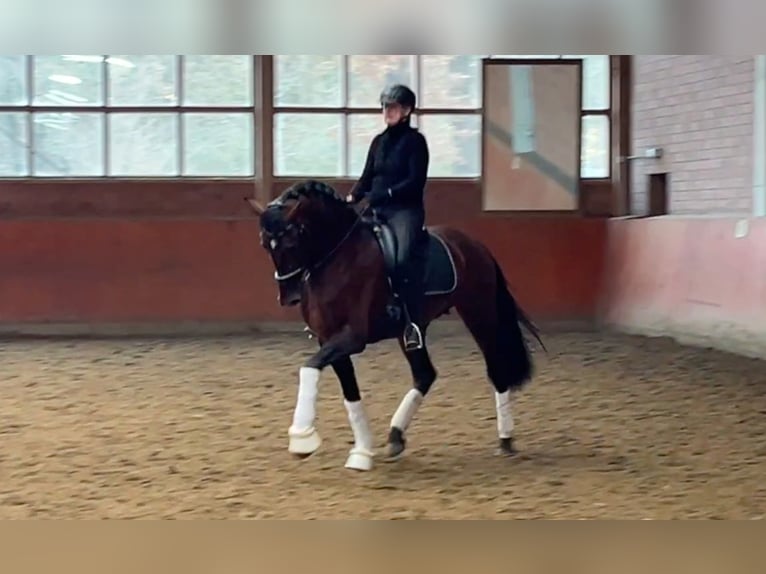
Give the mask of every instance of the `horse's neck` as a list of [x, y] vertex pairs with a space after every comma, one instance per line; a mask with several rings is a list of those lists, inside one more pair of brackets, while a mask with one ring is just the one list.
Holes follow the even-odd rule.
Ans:
[[375, 238], [368, 226], [361, 222], [354, 226], [344, 227], [333, 251], [324, 264], [311, 275], [305, 286], [302, 308], [304, 319], [310, 327], [322, 328], [331, 332], [348, 322], [349, 316], [358, 306], [345, 303], [352, 300], [364, 303], [366, 299], [364, 285], [373, 279], [374, 274], [373, 269], [374, 263], [371, 255], [374, 251]]
[[358, 217], [351, 209], [339, 209], [337, 213], [332, 216], [327, 222], [325, 228], [332, 231], [327, 235], [331, 238], [328, 241], [333, 244], [333, 247], [341, 242], [353, 229], [356, 223]]
[[332, 229], [332, 233], [328, 233], [322, 248], [324, 252], [322, 257], [326, 259], [322, 267], [338, 270], [346, 268], [359, 266], [365, 251], [364, 246], [367, 240], [374, 241], [374, 237], [365, 223], [355, 212], [351, 212], [340, 217], [335, 218], [327, 224], [326, 229]]
[[317, 240], [314, 245], [315, 251], [313, 255], [316, 265], [322, 260], [334, 254], [347, 239], [349, 234], [353, 232], [356, 221], [356, 217], [353, 212], [339, 210], [337, 214], [333, 215], [320, 223], [321, 240]]

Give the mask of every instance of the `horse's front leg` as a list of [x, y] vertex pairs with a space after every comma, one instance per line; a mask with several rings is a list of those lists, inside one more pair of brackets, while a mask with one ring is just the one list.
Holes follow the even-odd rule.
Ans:
[[349, 356], [344, 356], [331, 364], [340, 382], [350, 425], [354, 436], [354, 445], [350, 451], [345, 467], [354, 470], [367, 471], [371, 469], [373, 464], [373, 437], [368, 420], [363, 406], [352, 360]]
[[[320, 348], [305, 364], [299, 371], [299, 387], [297, 400], [292, 423], [288, 431], [289, 439], [288, 451], [299, 456], [306, 456], [315, 452], [321, 446], [321, 439], [314, 426], [316, 414], [316, 402], [318, 394], [318, 386], [322, 370], [327, 366], [363, 350], [365, 346], [348, 328], [320, 343]], [[360, 410], [361, 402], [348, 406], [350, 417], [352, 410], [357, 416]]]

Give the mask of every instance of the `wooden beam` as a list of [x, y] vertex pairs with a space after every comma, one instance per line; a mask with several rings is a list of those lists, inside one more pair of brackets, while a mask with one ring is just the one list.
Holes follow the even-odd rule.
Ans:
[[273, 55], [255, 55], [254, 79], [255, 119], [255, 158], [256, 162], [255, 171], [255, 198], [262, 203], [268, 203], [273, 197], [274, 192], [273, 187], [274, 160], [273, 145], [273, 125], [274, 121], [273, 100]]

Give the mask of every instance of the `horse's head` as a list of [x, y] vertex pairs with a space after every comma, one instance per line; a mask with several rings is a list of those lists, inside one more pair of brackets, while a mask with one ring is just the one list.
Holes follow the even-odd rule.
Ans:
[[337, 233], [338, 214], [352, 211], [337, 194], [333, 188], [320, 182], [310, 180], [290, 187], [264, 208], [254, 201], [249, 201], [260, 217], [261, 245], [269, 253], [275, 268], [275, 278], [279, 286], [279, 301], [282, 306], [293, 306], [300, 303], [304, 281], [312, 269], [327, 253], [332, 246], [328, 247]]

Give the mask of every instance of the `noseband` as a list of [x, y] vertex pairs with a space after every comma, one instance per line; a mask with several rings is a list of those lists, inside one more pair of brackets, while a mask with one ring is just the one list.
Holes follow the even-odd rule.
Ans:
[[305, 272], [305, 267], [300, 267], [296, 269], [281, 276], [276, 270], [274, 273], [274, 279], [279, 282], [286, 281], [293, 278], [301, 273]]

